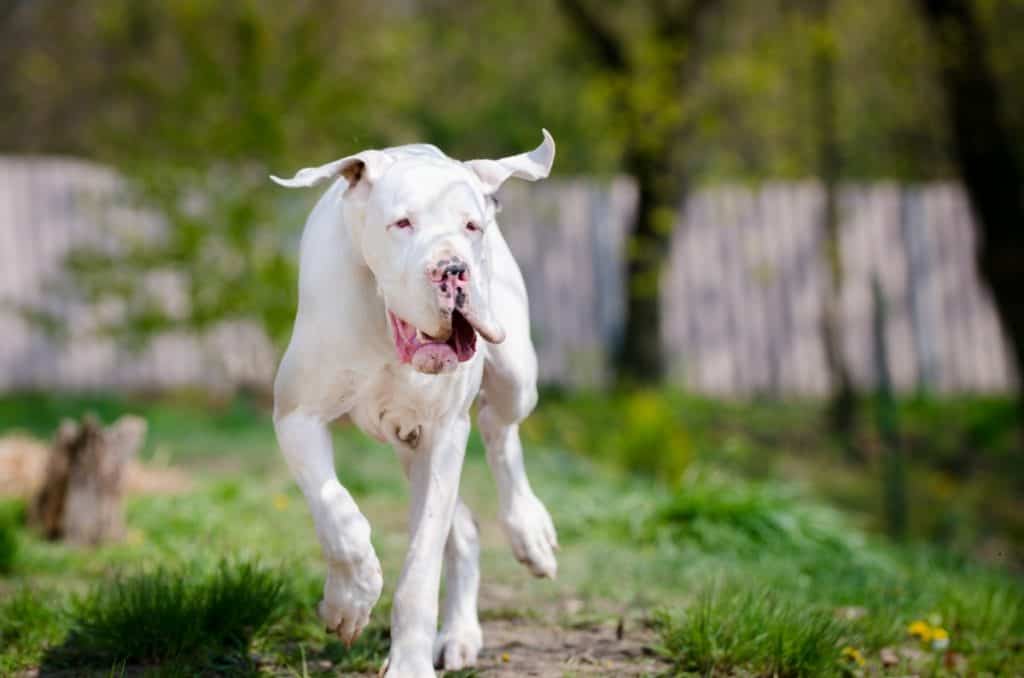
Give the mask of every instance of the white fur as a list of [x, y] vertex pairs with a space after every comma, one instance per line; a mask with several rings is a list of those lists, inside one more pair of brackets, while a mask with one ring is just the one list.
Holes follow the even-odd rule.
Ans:
[[[516, 557], [538, 576], [555, 577], [557, 543], [551, 517], [529, 487], [517, 427], [536, 404], [537, 360], [530, 338], [526, 291], [522, 276], [498, 227], [489, 197], [509, 176], [536, 180], [547, 176], [554, 158], [554, 143], [545, 130], [543, 144], [534, 151], [498, 160], [454, 161], [432, 146], [416, 145], [360, 153], [320, 167], [303, 169], [291, 180], [274, 179], [284, 186], [308, 186], [335, 179], [309, 216], [301, 243], [298, 311], [293, 333], [275, 382], [275, 428], [284, 456], [307, 500], [328, 567], [320, 614], [327, 627], [348, 644], [365, 628], [382, 586], [381, 568], [371, 543], [369, 524], [336, 476], [327, 423], [347, 413], [365, 433], [394, 446], [410, 485], [410, 546], [394, 597], [387, 676], [434, 676], [434, 664], [453, 670], [473, 665], [483, 643], [476, 610], [479, 575], [477, 530], [468, 508], [458, 497], [459, 478], [470, 427], [469, 408], [479, 392], [481, 401], [478, 419], [497, 486], [501, 521]], [[451, 330], [438, 307], [426, 270], [441, 257], [453, 254], [469, 264], [471, 306], [479, 328], [489, 328], [494, 344], [477, 337], [477, 354], [448, 373], [423, 374], [398, 360], [387, 317], [388, 309], [433, 337]], [[443, 562], [447, 580], [443, 627], [437, 632], [438, 598]], [[411, 228], [390, 227], [403, 217], [412, 220]], [[479, 230], [465, 228], [472, 220]]]

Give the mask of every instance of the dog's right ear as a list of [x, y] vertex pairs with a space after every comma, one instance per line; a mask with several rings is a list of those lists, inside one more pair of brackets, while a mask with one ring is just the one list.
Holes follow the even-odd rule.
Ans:
[[555, 143], [550, 133], [543, 128], [543, 143], [532, 151], [495, 160], [487, 159], [469, 160], [465, 164], [474, 171], [483, 184], [488, 194], [492, 194], [498, 190], [504, 181], [511, 177], [534, 181], [548, 177], [555, 158]]
[[279, 185], [290, 188], [310, 187], [327, 180], [332, 180], [338, 177], [344, 177], [348, 184], [348, 191], [360, 184], [371, 184], [379, 178], [392, 160], [387, 154], [376, 150], [367, 150], [318, 167], [302, 168], [290, 179], [283, 179], [270, 174], [270, 178]]

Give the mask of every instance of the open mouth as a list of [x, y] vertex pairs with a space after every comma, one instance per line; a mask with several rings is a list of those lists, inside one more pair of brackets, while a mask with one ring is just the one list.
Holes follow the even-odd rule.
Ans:
[[470, 360], [476, 353], [476, 331], [463, 314], [455, 309], [452, 313], [451, 333], [447, 340], [442, 341], [424, 333], [389, 311], [392, 326], [393, 338], [400, 361], [411, 365], [421, 372], [436, 374], [454, 369], [458, 363]]

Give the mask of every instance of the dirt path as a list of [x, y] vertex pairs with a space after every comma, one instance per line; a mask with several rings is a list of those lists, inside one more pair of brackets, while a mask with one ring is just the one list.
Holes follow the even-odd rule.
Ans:
[[485, 646], [477, 666], [480, 676], [533, 676], [551, 678], [569, 675], [636, 676], [661, 673], [668, 665], [649, 649], [656, 639], [649, 630], [641, 628], [624, 628], [620, 636], [617, 624], [611, 623], [584, 627], [568, 628], [545, 625], [537, 622], [496, 620], [483, 622]]

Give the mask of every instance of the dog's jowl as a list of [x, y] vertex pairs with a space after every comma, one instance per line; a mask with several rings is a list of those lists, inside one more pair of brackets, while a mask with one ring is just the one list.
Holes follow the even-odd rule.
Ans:
[[[284, 456], [309, 505], [328, 569], [319, 613], [329, 630], [350, 644], [364, 628], [382, 589], [382, 571], [371, 542], [371, 528], [335, 470], [328, 422], [346, 413], [368, 434], [393, 445], [410, 483], [410, 545], [394, 596], [387, 676], [434, 676], [434, 668], [458, 669], [474, 665], [483, 642], [477, 611], [479, 542], [471, 512], [458, 496], [459, 478], [470, 428], [470, 405], [479, 397], [478, 422], [498, 492], [501, 522], [514, 554], [537, 577], [555, 576], [556, 534], [548, 512], [533, 492], [526, 475], [517, 427], [536, 405], [537, 358], [530, 339], [526, 287], [496, 221], [497, 202], [492, 195], [511, 177], [535, 181], [548, 176], [555, 156], [554, 141], [545, 130], [543, 143], [533, 151], [496, 160], [456, 161], [429, 144], [361, 152], [275, 182], [291, 188], [332, 182], [308, 218], [300, 247], [299, 303], [293, 333], [275, 380], [275, 428]], [[441, 569], [446, 576], [446, 594], [438, 616]]]

